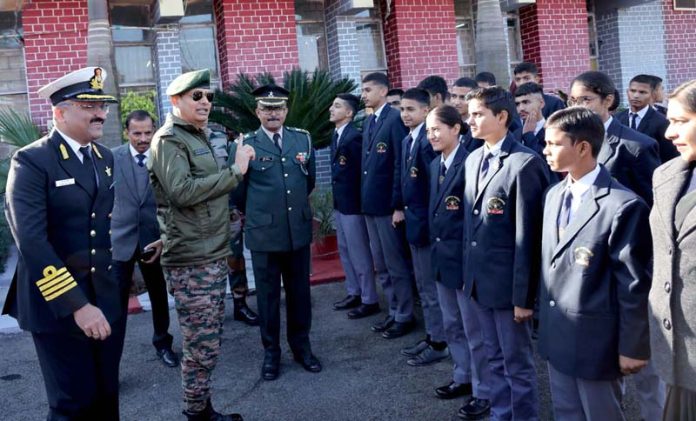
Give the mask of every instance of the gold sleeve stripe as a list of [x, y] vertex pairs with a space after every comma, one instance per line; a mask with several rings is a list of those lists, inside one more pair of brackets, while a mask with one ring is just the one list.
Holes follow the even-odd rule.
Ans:
[[46, 297], [51, 295], [65, 286], [73, 282], [75, 283], [74, 278], [70, 277], [61, 282], [52, 286], [52, 287], [42, 291], [43, 296]]
[[67, 268], [63, 267], [63, 268], [57, 270], [54, 266], [48, 266], [44, 268], [43, 273], [44, 278], [43, 278], [36, 282], [36, 285], [40, 287], [44, 284], [56, 278], [66, 272], [67, 272]]
[[67, 279], [73, 278], [72, 277], [70, 273], [66, 271], [63, 275], [48, 282], [39, 287], [39, 290], [43, 293], [48, 289], [49, 289], [58, 284], [64, 283], [63, 282]]
[[77, 283], [73, 281], [73, 282], [67, 285], [62, 289], [49, 296], [45, 296], [46, 301], [50, 301], [58, 297], [64, 293], [77, 286]]

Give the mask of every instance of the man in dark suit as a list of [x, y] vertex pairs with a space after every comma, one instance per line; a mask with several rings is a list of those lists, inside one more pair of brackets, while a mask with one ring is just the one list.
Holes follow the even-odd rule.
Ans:
[[399, 112], [386, 103], [386, 94], [389, 88], [388, 78], [383, 73], [370, 73], [362, 80], [362, 98], [366, 106], [373, 109], [374, 113], [367, 118], [363, 132], [361, 194], [361, 207], [366, 220], [375, 269], [389, 306], [389, 313], [383, 321], [372, 326], [372, 330], [389, 339], [400, 337], [408, 333], [414, 328], [412, 283], [407, 254], [398, 226], [404, 221], [403, 205], [400, 200], [400, 164], [402, 148], [401, 143], [407, 133]]
[[605, 166], [616, 180], [636, 193], [644, 199], [648, 205], [652, 206], [652, 192], [651, 179], [653, 171], [659, 166], [660, 162], [657, 142], [651, 138], [627, 127], [611, 116], [609, 109], [614, 101], [616, 92], [613, 82], [606, 74], [596, 71], [588, 71], [577, 76], [571, 84], [569, 99], [569, 104], [583, 106], [598, 114], [605, 124], [605, 140], [597, 158], [599, 163]]
[[450, 106], [443, 106], [431, 111], [427, 118], [427, 137], [434, 150], [442, 154], [430, 163], [429, 231], [431, 244], [431, 260], [446, 338], [454, 364], [452, 379], [448, 384], [436, 388], [436, 396], [442, 400], [470, 396], [460, 410], [461, 415], [474, 418], [484, 417], [490, 410], [488, 364], [479, 323], [469, 298], [463, 294], [463, 224], [464, 162], [469, 153], [458, 140], [461, 116], [457, 110]]
[[304, 130], [283, 126], [288, 113], [287, 102], [289, 92], [283, 88], [273, 85], [265, 85], [253, 91], [257, 101], [256, 115], [262, 123], [260, 128], [244, 137], [244, 144], [252, 146], [256, 152], [256, 159], [251, 162], [243, 186], [245, 190], [243, 197], [246, 219], [244, 229], [246, 243], [252, 254], [252, 261], [256, 285], [261, 337], [265, 352], [261, 371], [263, 380], [274, 380], [279, 376], [280, 360], [280, 293], [282, 277], [287, 300], [287, 339], [295, 360], [307, 371], [316, 373], [322, 370], [321, 364], [312, 352], [309, 336], [311, 325], [311, 302], [309, 281], [310, 267], [310, 245], [312, 238], [312, 213], [308, 198], [315, 185], [315, 154], [309, 133]]
[[547, 160], [553, 171], [568, 172], [567, 178], [549, 190], [545, 199], [542, 248], [542, 263], [540, 300], [539, 354], [547, 360], [555, 416], [559, 419], [622, 419], [620, 377], [636, 373], [646, 367], [650, 356], [647, 301], [651, 283], [651, 237], [645, 227], [648, 223], [648, 207], [640, 197], [614, 180], [606, 169], [597, 163], [597, 156], [603, 144], [604, 128], [600, 117], [587, 109], [576, 107], [555, 113], [547, 122], [547, 146], [544, 151]]
[[401, 110], [402, 121], [411, 132], [403, 139], [400, 174], [401, 184], [400, 199], [404, 206], [406, 238], [410, 248], [416, 285], [421, 300], [426, 333], [426, 338], [409, 347], [402, 349], [401, 354], [408, 357], [407, 364], [414, 366], [422, 366], [434, 363], [448, 357], [449, 353], [445, 339], [435, 283], [431, 269], [430, 239], [428, 233], [428, 208], [430, 177], [430, 164], [436, 155], [426, 137], [425, 120], [433, 97], [426, 90], [415, 88], [406, 91], [402, 97]]
[[522, 145], [508, 131], [514, 107], [512, 95], [498, 86], [471, 92], [469, 102], [470, 124], [473, 136], [485, 140], [484, 146], [471, 153], [465, 162], [464, 224], [464, 293], [470, 298], [481, 325], [491, 373], [491, 412], [494, 419], [530, 419], [537, 419], [537, 386], [531, 341], [531, 324], [539, 272], [539, 246], [541, 238], [542, 193], [549, 184], [546, 165], [536, 153]]
[[119, 420], [118, 374], [125, 330], [125, 326], [118, 286], [111, 270], [110, 218], [114, 199], [113, 186], [113, 157], [108, 148], [94, 142], [102, 136], [109, 104], [116, 102], [114, 97], [103, 93], [102, 82], [108, 76], [102, 71], [100, 81], [91, 80], [97, 68], [89, 67], [67, 74], [38, 90], [40, 98], [51, 99], [54, 128], [48, 135], [17, 151], [13, 156], [7, 182], [6, 216], [19, 252], [18, 264], [3, 310], [18, 320], [20, 328], [31, 332], [44, 379], [49, 405], [48, 420], [84, 419]]
[[[528, 62], [523, 62], [517, 65], [516, 65], [513, 71], [515, 83], [518, 89], [525, 83], [533, 82], [541, 86], [541, 80], [538, 68], [535, 64]], [[548, 118], [555, 111], [565, 108], [566, 104], [557, 96], [545, 94], [542, 89], [542, 95], [544, 103], [542, 114], [544, 118]]]
[[517, 111], [523, 122], [522, 128], [515, 133], [516, 137], [526, 146], [536, 152], [541, 156], [545, 146], [544, 135], [545, 133], [544, 126], [546, 119], [542, 112], [544, 106], [543, 91], [540, 85], [533, 82], [528, 82], [519, 86], [516, 90], [514, 95]]
[[337, 232], [340, 259], [346, 275], [345, 284], [348, 294], [346, 298], [333, 304], [335, 310], [354, 309], [348, 312], [348, 318], [357, 319], [375, 314], [380, 311], [374, 277], [374, 273], [367, 229], [364, 217], [361, 213], [360, 198], [361, 159], [362, 153], [362, 135], [351, 122], [359, 109], [359, 98], [350, 94], [338, 94], [329, 110], [330, 120], [336, 127], [331, 142], [331, 165], [334, 208], [334, 220]]
[[470, 152], [483, 145], [483, 141], [472, 137], [470, 128], [466, 121], [468, 120], [468, 102], [466, 98], [467, 94], [473, 90], [478, 89], [478, 86], [475, 80], [467, 77], [463, 77], [456, 80], [450, 90], [449, 94], [450, 100], [450, 104], [455, 107], [460, 114], [462, 122], [461, 124], [460, 143], [462, 143], [467, 151]]
[[651, 85], [654, 86], [651, 104], [655, 110], [662, 114], [666, 116], [667, 112], [667, 108], [663, 105], [664, 101], [664, 91], [663, 80], [661, 77], [654, 75], [648, 75], [651, 79]]
[[615, 115], [615, 118], [619, 120], [622, 124], [629, 127], [654, 139], [658, 143], [661, 163], [667, 162], [678, 155], [676, 148], [672, 143], [665, 138], [665, 132], [669, 124], [668, 120], [665, 116], [654, 109], [651, 105], [654, 92], [656, 88], [656, 80], [650, 76], [646, 75], [637, 75], [631, 79], [627, 92], [630, 108]]
[[114, 190], [115, 198], [112, 220], [113, 272], [120, 285], [122, 296], [123, 309], [126, 310], [135, 262], [139, 265], [151, 301], [154, 332], [152, 341], [159, 359], [168, 367], [177, 367], [178, 358], [172, 349], [172, 336], [168, 333], [169, 323], [169, 309], [166, 282], [158, 259], [162, 249], [159, 227], [156, 216], [156, 203], [150, 184], [146, 163], [150, 153], [150, 144], [155, 131], [153, 119], [146, 111], [138, 110], [131, 113], [126, 117], [125, 128], [128, 143], [113, 149], [115, 167], [114, 180]]
[[430, 96], [430, 107], [431, 109], [444, 104], [449, 101], [449, 95], [447, 83], [443, 77], [436, 75], [431, 75], [418, 82], [417, 88], [427, 91]]

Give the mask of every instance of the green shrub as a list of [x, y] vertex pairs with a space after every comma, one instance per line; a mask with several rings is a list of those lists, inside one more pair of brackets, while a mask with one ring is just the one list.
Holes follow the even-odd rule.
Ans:
[[[153, 89], [152, 91], [136, 92], [131, 91], [121, 96], [120, 104], [121, 118], [121, 124], [125, 129], [125, 122], [128, 115], [132, 112], [138, 110], [143, 110], [148, 112], [156, 124], [158, 119], [155, 101], [155, 92]], [[127, 138], [123, 134], [123, 140], [127, 142]]]

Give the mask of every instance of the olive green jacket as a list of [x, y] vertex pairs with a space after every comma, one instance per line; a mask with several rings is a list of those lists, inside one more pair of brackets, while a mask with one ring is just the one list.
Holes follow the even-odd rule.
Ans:
[[151, 146], [151, 154], [147, 164], [150, 173], [151, 183], [158, 205], [158, 221], [164, 246], [160, 264], [166, 266], [186, 266], [204, 264], [223, 258], [230, 254], [229, 243], [229, 221], [228, 194], [243, 180], [238, 167], [220, 168], [208, 138], [208, 132], [196, 128], [169, 113], [164, 124], [155, 134]]

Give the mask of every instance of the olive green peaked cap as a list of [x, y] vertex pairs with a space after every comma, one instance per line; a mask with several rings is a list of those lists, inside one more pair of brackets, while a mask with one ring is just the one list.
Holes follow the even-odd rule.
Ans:
[[167, 88], [166, 93], [169, 96], [179, 95], [195, 88], [209, 88], [210, 82], [210, 70], [208, 69], [199, 70], [183, 73], [172, 81]]

